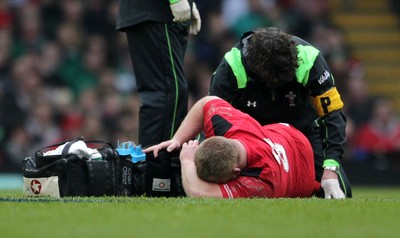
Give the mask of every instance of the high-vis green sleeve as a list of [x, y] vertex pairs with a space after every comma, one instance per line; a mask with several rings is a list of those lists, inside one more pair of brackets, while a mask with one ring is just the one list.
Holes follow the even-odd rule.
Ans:
[[296, 71], [296, 80], [304, 86], [308, 83], [309, 75], [310, 71], [314, 64], [315, 60], [319, 54], [319, 50], [314, 47], [307, 45], [297, 45], [298, 53], [298, 61], [299, 65]]
[[237, 80], [238, 87], [239, 89], [244, 88], [246, 87], [247, 81], [247, 74], [245, 70], [244, 66], [241, 60], [241, 53], [239, 49], [234, 47], [231, 51], [227, 52], [224, 57], [230, 66]]

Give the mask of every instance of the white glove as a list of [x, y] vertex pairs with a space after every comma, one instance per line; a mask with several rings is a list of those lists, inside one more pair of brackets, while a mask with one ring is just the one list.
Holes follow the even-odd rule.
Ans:
[[201, 20], [199, 12], [195, 3], [194, 1], [193, 3], [192, 12], [193, 18], [189, 29], [189, 33], [193, 35], [195, 35], [200, 31], [201, 27]]
[[330, 198], [337, 199], [344, 199], [345, 197], [345, 195], [341, 189], [339, 185], [339, 183], [337, 179], [327, 179], [322, 181], [321, 182], [321, 186], [323, 189], [325, 194], [325, 198], [328, 199], [332, 199]]
[[190, 19], [191, 13], [190, 5], [189, 4], [187, 0], [179, 0], [169, 5], [171, 9], [171, 10], [174, 17], [173, 21], [176, 22], [184, 22]]

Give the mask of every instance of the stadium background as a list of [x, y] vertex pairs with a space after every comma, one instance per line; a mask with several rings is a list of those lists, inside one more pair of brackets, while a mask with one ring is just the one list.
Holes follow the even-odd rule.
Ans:
[[[0, 0], [0, 175], [19, 174], [22, 160], [44, 146], [67, 139], [83, 136], [88, 139], [101, 139], [117, 145], [117, 141], [137, 141], [137, 120], [139, 103], [135, 91], [135, 79], [128, 53], [125, 35], [115, 30], [115, 22], [119, 0]], [[202, 28], [198, 36], [191, 36], [186, 57], [186, 74], [190, 89], [191, 104], [199, 98], [207, 94], [210, 77], [226, 51], [230, 49], [244, 31], [258, 27], [275, 26], [305, 39], [316, 46], [326, 56], [345, 104], [345, 111], [349, 121], [348, 131], [349, 141], [344, 160], [348, 176], [353, 184], [400, 185], [400, 159], [397, 147], [392, 151], [380, 151], [379, 155], [367, 156], [359, 151], [353, 140], [361, 126], [372, 118], [373, 104], [377, 97], [384, 96], [392, 105], [393, 132], [400, 127], [397, 123], [400, 110], [399, 82], [400, 74], [400, 7], [396, 0], [196, 0], [202, 19]], [[3, 185], [9, 181], [3, 180]]]

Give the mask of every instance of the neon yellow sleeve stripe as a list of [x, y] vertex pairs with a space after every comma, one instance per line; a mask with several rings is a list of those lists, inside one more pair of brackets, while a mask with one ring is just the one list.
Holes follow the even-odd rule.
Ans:
[[323, 165], [322, 167], [324, 168], [330, 166], [335, 166], [339, 168], [340, 166], [340, 165], [336, 160], [330, 159], [326, 159], [325, 161], [324, 159]]
[[169, 0], [170, 4], [173, 4], [179, 2], [181, 0]]
[[296, 80], [304, 86], [308, 83], [309, 75], [310, 71], [314, 64], [315, 60], [319, 54], [319, 50], [314, 47], [307, 45], [306, 46], [302, 45], [297, 45], [298, 55], [298, 61], [299, 65], [296, 71]]
[[230, 50], [232, 51], [227, 52], [224, 57], [230, 66], [237, 80], [238, 86], [239, 89], [244, 88], [246, 87], [247, 81], [247, 74], [241, 60], [241, 53], [239, 49], [235, 47]]

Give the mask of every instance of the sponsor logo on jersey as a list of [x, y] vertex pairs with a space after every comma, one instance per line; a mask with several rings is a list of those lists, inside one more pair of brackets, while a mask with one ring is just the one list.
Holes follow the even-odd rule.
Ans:
[[322, 74], [318, 80], [319, 84], [320, 84], [322, 85], [325, 81], [329, 79], [330, 75], [330, 73], [326, 70], [325, 69], [323, 76]]
[[257, 107], [257, 101], [247, 101], [247, 107]]

